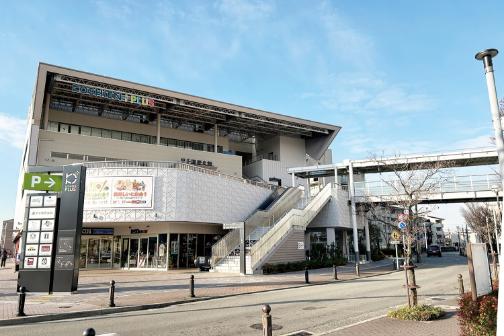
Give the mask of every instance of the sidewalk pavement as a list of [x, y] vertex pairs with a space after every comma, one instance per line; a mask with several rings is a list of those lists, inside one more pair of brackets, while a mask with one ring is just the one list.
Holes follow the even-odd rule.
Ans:
[[[305, 286], [304, 271], [270, 275], [242, 276], [235, 274], [200, 272], [194, 269], [166, 271], [100, 270], [81, 271], [79, 277], [79, 286], [76, 294], [68, 295], [46, 295], [26, 294], [25, 313], [28, 316], [46, 315], [50, 314], [52, 319], [59, 319], [70, 318], [61, 313], [82, 312], [91, 315], [90, 311], [96, 310], [96, 315], [106, 314], [108, 310], [118, 312], [118, 308], [108, 308], [110, 281], [115, 280], [115, 301], [116, 307], [128, 307], [137, 306], [137, 310], [146, 309], [141, 306], [189, 301], [189, 283], [190, 275], [195, 275], [195, 291], [196, 299], [206, 299], [247, 293]], [[16, 292], [17, 275], [14, 271], [14, 263], [9, 261], [6, 268], [0, 268], [0, 325], [33, 322], [30, 318], [26, 319], [16, 318], [18, 296]], [[392, 272], [392, 263], [389, 259], [360, 266], [361, 277], [372, 276]], [[309, 270], [310, 286], [334, 281], [332, 272], [332, 268]], [[338, 267], [338, 281], [350, 280], [356, 278], [354, 264]]]
[[438, 320], [423, 322], [399, 320], [384, 316], [357, 323], [353, 325], [343, 327], [333, 331], [321, 334], [325, 336], [360, 336], [365, 335], [382, 336], [397, 335], [420, 336], [436, 336], [440, 335], [447, 336], [455, 336], [460, 335], [461, 331], [456, 315], [457, 303], [457, 299], [444, 300], [442, 305], [434, 305], [444, 308], [446, 313], [444, 317]]

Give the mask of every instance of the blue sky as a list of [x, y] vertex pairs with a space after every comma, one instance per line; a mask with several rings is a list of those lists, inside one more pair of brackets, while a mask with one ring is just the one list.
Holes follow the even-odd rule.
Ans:
[[[503, 49], [503, 2], [488, 0], [484, 6], [473, 1], [282, 1], [254, 0], [126, 1], [13, 1], [4, 3], [0, 15], [0, 57], [2, 68], [0, 79], [0, 150], [2, 162], [3, 191], [0, 195], [0, 216], [2, 220], [13, 217], [15, 195], [27, 114], [38, 62], [45, 62], [251, 107], [342, 126], [342, 130], [332, 145], [334, 161], [365, 158], [369, 151], [412, 153], [486, 147], [493, 132], [483, 67], [474, 57], [475, 53], [486, 48]], [[445, 216], [452, 226], [460, 222], [457, 206], [442, 206], [434, 215]], [[497, 86], [504, 85], [504, 54], [495, 59]], [[481, 168], [478, 172], [487, 173], [489, 169]]]

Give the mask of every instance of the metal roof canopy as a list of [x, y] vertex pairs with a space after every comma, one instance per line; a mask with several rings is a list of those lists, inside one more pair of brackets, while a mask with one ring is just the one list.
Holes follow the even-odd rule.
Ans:
[[[81, 110], [92, 111], [93, 115], [106, 117], [121, 120], [134, 120], [146, 123], [156, 121], [157, 114], [161, 114], [161, 123], [170, 123], [178, 127], [188, 124], [199, 132], [204, 132], [214, 128], [217, 123], [219, 135], [224, 136], [234, 134], [240, 136], [241, 141], [252, 138], [262, 141], [278, 135], [283, 135], [301, 137], [305, 139], [307, 152], [312, 158], [320, 159], [341, 128], [341, 127], [268, 112], [222, 102], [126, 81], [47, 64], [39, 63], [39, 74], [41, 66], [47, 68], [45, 86], [45, 93], [51, 93], [51, 104], [59, 104], [64, 106], [60, 109], [70, 112]], [[154, 100], [154, 106], [149, 106], [85, 94], [71, 91], [74, 84], [104, 90], [133, 95]]]
[[[383, 160], [386, 165], [402, 164], [412, 164], [425, 162], [446, 161], [453, 161], [455, 167], [462, 167], [498, 164], [497, 149], [484, 149], [482, 150], [464, 151], [448, 153], [442, 153], [406, 156], [397, 158], [384, 158]], [[342, 163], [337, 163], [333, 164], [303, 167], [295, 167], [287, 169], [287, 173], [303, 178], [322, 177], [334, 176], [334, 169], [338, 169], [338, 175], [344, 175], [348, 174], [348, 169], [350, 160], [346, 160]], [[359, 173], [366, 174], [391, 172], [391, 170], [382, 164], [378, 164], [372, 160], [357, 160], [352, 162], [354, 173]]]

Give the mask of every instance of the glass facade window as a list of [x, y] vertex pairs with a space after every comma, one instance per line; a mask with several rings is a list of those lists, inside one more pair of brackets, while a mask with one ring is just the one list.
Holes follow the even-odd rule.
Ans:
[[132, 134], [130, 133], [122, 133], [122, 140], [127, 141], [132, 141]]
[[81, 128], [78, 126], [71, 125], [70, 128], [70, 133], [75, 134], [79, 134], [79, 130]]
[[88, 247], [87, 252], [87, 263], [86, 268], [97, 268], [99, 267], [100, 255], [100, 240], [99, 238], [97, 239], [89, 239]]
[[120, 237], [114, 237], [113, 240], [114, 254], [113, 258], [114, 258], [113, 268], [119, 268], [121, 265], [121, 261], [122, 257], [121, 252], [121, 241]]
[[100, 255], [99, 268], [111, 268], [112, 264], [112, 239], [101, 239], [100, 244]]
[[49, 122], [48, 125], [48, 130], [52, 131], [56, 131], [57, 132], [59, 128], [59, 124], [55, 122]]
[[60, 127], [59, 132], [64, 133], [68, 133], [69, 131], [69, 125], [67, 124], [60, 124]]
[[170, 251], [169, 258], [169, 268], [178, 268], [179, 247], [179, 239], [178, 234], [170, 234], [170, 238], [169, 253]]
[[111, 133], [112, 139], [121, 140], [122, 138], [122, 133], [120, 132], [112, 131]]
[[89, 127], [82, 126], [81, 129], [81, 133], [79, 134], [84, 135], [91, 136], [91, 128]]
[[104, 130], [103, 128], [101, 135], [104, 138], [112, 138], [112, 132], [108, 130]]
[[200, 143], [194, 143], [193, 149], [196, 150], [203, 151], [204, 149], [204, 144]]
[[92, 128], [91, 131], [91, 136], [97, 137], [101, 137], [101, 129], [97, 128]]
[[168, 245], [167, 234], [159, 234], [158, 238], [157, 257], [157, 268], [166, 269], [168, 265], [167, 264], [168, 249], [167, 246]]

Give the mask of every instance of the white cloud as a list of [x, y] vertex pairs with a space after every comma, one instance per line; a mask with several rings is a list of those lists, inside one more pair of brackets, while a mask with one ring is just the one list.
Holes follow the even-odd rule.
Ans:
[[23, 148], [25, 138], [26, 130], [26, 121], [0, 112], [0, 143], [4, 143], [16, 148]]
[[129, 7], [135, 4], [130, 1], [126, 1], [119, 4], [115, 3], [111, 3], [107, 1], [94, 1], [95, 6], [96, 5], [99, 15], [107, 19], [112, 19], [125, 20], [133, 14], [133, 10]]
[[262, 19], [267, 17], [274, 12], [275, 8], [273, 1], [257, 0], [219, 0], [214, 3], [214, 6], [223, 14], [233, 19], [236, 23], [247, 21]]

